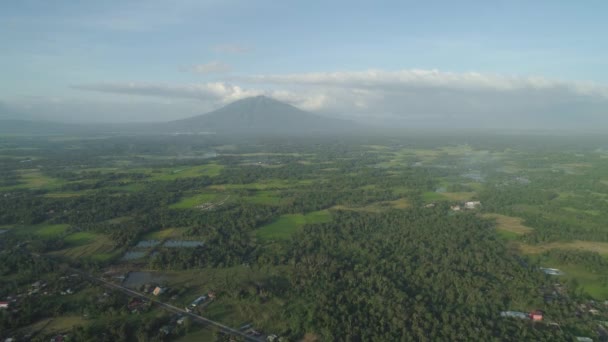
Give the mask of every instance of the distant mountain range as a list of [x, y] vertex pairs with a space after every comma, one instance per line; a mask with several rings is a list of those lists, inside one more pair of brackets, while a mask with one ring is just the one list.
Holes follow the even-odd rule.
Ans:
[[263, 96], [258, 96], [239, 100], [209, 113], [184, 119], [160, 123], [99, 124], [94, 127], [86, 124], [70, 124], [29, 120], [20, 120], [12, 115], [3, 115], [0, 111], [0, 133], [12, 133], [17, 134], [32, 133], [41, 134], [45, 132], [52, 133], [74, 133], [80, 131], [94, 131], [169, 133], [198, 133], [205, 132], [223, 134], [301, 134], [348, 131], [356, 128], [356, 124], [350, 121], [325, 117], [301, 110], [288, 104]]
[[204, 131], [220, 133], [304, 133], [342, 130], [354, 127], [354, 122], [324, 117], [304, 111], [285, 103], [263, 96], [258, 96], [239, 100], [209, 113], [185, 119], [170, 122], [165, 126], [176, 131]]

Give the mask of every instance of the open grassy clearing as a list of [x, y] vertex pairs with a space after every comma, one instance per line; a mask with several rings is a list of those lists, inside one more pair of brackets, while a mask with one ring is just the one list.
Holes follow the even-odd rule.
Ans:
[[252, 183], [240, 184], [232, 184], [212, 185], [208, 187], [209, 189], [220, 190], [242, 189], [257, 190], [262, 190], [281, 189], [290, 188], [299, 185], [307, 185], [312, 184], [315, 180], [300, 180], [296, 181], [274, 180], [268, 180], [268, 181]]
[[166, 279], [162, 282], [171, 288], [181, 288], [186, 290], [178, 299], [176, 305], [183, 307], [199, 296], [214, 290], [217, 294], [217, 299], [204, 309], [204, 316], [218, 321], [233, 327], [238, 327], [245, 323], [253, 323], [254, 327], [269, 333], [282, 331], [286, 328], [281, 325], [281, 317], [283, 313], [283, 303], [276, 299], [263, 302], [253, 299], [249, 300], [240, 298], [243, 288], [249, 289], [255, 293], [256, 283], [262, 282], [269, 277], [285, 274], [286, 266], [255, 268], [244, 266], [235, 266], [226, 268], [207, 268], [183, 271], [152, 272], [157, 276]]
[[150, 174], [149, 180], [156, 181], [168, 181], [183, 178], [192, 178], [204, 176], [208, 176], [213, 177], [219, 175], [224, 167], [223, 165], [211, 163], [202, 165], [189, 167], [187, 166], [168, 169], [168, 168], [149, 170], [151, 169], [141, 169], [140, 171]]
[[384, 210], [384, 209], [379, 206], [375, 205], [370, 205], [357, 207], [353, 207], [344, 205], [336, 205], [332, 207], [331, 206], [330, 210], [339, 210], [352, 211], [356, 211], [374, 213], [378, 213]]
[[81, 316], [69, 315], [67, 316], [60, 316], [52, 318], [43, 319], [32, 324], [24, 328], [23, 331], [27, 333], [38, 332], [45, 334], [64, 332], [70, 331], [72, 327], [78, 325], [85, 326], [90, 323]]
[[497, 214], [483, 214], [482, 217], [491, 219], [495, 219], [497, 224], [496, 229], [500, 231], [512, 233], [516, 235], [521, 235], [529, 233], [533, 231], [533, 229], [522, 224], [522, 219], [520, 218]]
[[306, 224], [322, 223], [331, 221], [331, 214], [326, 210], [322, 210], [309, 213], [304, 215], [300, 214], [289, 214], [283, 215], [273, 222], [258, 229], [256, 233], [257, 237], [263, 240], [288, 239], [297, 229]]
[[36, 235], [43, 237], [54, 237], [62, 234], [68, 230], [69, 226], [68, 224], [57, 224], [53, 225], [44, 225], [36, 231]]
[[522, 244], [519, 245], [520, 250], [525, 254], [537, 254], [553, 249], [557, 249], [576, 250], [596, 252], [602, 255], [608, 256], [608, 243], [604, 242], [584, 241], [577, 240], [570, 242], [555, 242], [543, 244], [534, 245]]
[[422, 195], [423, 200], [426, 202], [438, 201], [442, 200], [446, 200], [449, 199], [442, 194], [444, 193], [433, 192], [435, 191], [431, 192], [424, 192]]
[[47, 193], [42, 196], [49, 198], [67, 198], [78, 197], [84, 195], [89, 192], [83, 191], [79, 192], [67, 192]]
[[470, 200], [475, 196], [475, 192], [444, 192], [440, 194], [442, 195], [449, 200], [454, 201], [466, 201]]
[[141, 240], [157, 240], [161, 241], [166, 239], [173, 238], [181, 236], [186, 228], [168, 228], [162, 230], [148, 233], [143, 236]]
[[278, 192], [272, 191], [256, 191], [253, 196], [246, 196], [241, 198], [250, 203], [268, 205], [276, 205], [274, 206], [281, 205], [284, 201], [284, 199], [278, 196]]
[[568, 281], [576, 281], [576, 282], [584, 292], [598, 300], [603, 300], [608, 297], [608, 287], [606, 283], [606, 278], [608, 278], [608, 273], [601, 274], [591, 271], [582, 265], [566, 263], [561, 263], [555, 260], [548, 258], [539, 259], [535, 256], [532, 256], [536, 258], [543, 267], [547, 267], [556, 268], [564, 272], [564, 275], [559, 276], [558, 279]]
[[23, 226], [16, 225], [12, 226], [2, 227], [2, 229], [10, 229], [8, 227], [12, 227], [14, 233], [18, 235], [33, 234], [39, 237], [44, 238], [48, 238], [57, 236], [67, 231], [70, 225], [66, 224], [46, 224], [44, 223], [42, 224]]
[[202, 204], [214, 201], [218, 195], [215, 193], [203, 193], [192, 196], [182, 198], [180, 201], [173, 204], [168, 207], [175, 209], [190, 209]]
[[563, 207], [562, 209], [569, 212], [577, 214], [584, 214], [593, 216], [597, 216], [601, 215], [601, 211], [597, 210], [586, 210], [578, 209], [570, 207]]
[[22, 184], [0, 187], [0, 191], [7, 191], [19, 189], [55, 189], [66, 183], [64, 180], [59, 179], [50, 177], [45, 175], [37, 169], [27, 169], [25, 170], [18, 170], [21, 180]]
[[389, 204], [394, 208], [397, 209], [406, 209], [411, 207], [411, 204], [408, 199], [404, 198], [403, 198], [392, 201], [385, 202]]
[[65, 240], [69, 247], [52, 253], [74, 259], [83, 258], [90, 258], [101, 261], [115, 257], [122, 252], [115, 250], [115, 244], [105, 235], [86, 232], [80, 232], [69, 235]]
[[213, 329], [209, 327], [200, 327], [200, 329], [198, 325], [196, 327], [190, 328], [190, 332], [187, 335], [182, 337], [175, 340], [177, 342], [193, 342], [210, 341], [214, 341], [216, 337], [215, 333]]

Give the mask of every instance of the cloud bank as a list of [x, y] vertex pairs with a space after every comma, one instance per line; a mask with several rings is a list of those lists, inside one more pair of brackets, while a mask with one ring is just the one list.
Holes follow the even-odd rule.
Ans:
[[267, 95], [307, 110], [364, 121], [393, 126], [427, 126], [442, 125], [492, 127], [519, 127], [530, 128], [608, 123], [608, 86], [588, 82], [553, 80], [540, 77], [527, 77], [474, 73], [456, 73], [433, 70], [400, 70], [396, 71], [368, 70], [368, 71], [254, 75], [233, 77], [222, 81], [198, 84], [105, 83], [78, 85], [73, 88], [97, 92], [181, 99], [195, 99], [215, 107], [250, 96]]

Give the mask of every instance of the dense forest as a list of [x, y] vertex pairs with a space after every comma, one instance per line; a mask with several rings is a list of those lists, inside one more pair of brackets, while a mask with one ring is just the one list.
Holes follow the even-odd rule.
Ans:
[[[399, 137], [351, 136], [310, 138], [193, 136], [118, 136], [62, 139], [55, 137], [0, 137], [0, 302], [10, 297], [17, 310], [0, 310], [0, 337], [25, 336], [44, 341], [58, 331], [35, 325], [51, 317], [79, 317], [78, 322], [61, 331], [77, 341], [180, 340], [201, 327], [177, 325], [175, 317], [152, 305], [134, 316], [128, 308], [129, 297], [99, 288], [99, 284], [82, 279], [74, 286], [82, 294], [46, 297], [32, 290], [32, 284], [44, 280], [49, 293], [65, 292], [71, 269], [77, 269], [97, 278], [114, 271], [160, 275], [155, 285], [169, 287], [173, 293], [160, 298], [170, 304], [184, 307], [197, 292], [213, 287], [219, 298], [199, 313], [233, 326], [249, 322], [269, 336], [274, 333], [284, 340], [390, 341], [394, 340], [435, 341], [503, 340], [566, 341], [582, 335], [606, 340], [605, 328], [597, 328], [606, 313], [601, 303], [608, 298], [608, 230], [604, 224], [608, 218], [608, 144], [601, 137], [413, 136]], [[501, 316], [501, 312], [530, 312], [541, 309], [545, 317], [542, 322]], [[540, 271], [540, 267], [564, 268], [566, 274], [557, 278]], [[201, 279], [176, 280], [202, 271]], [[227, 337], [212, 331], [206, 338], [223, 339]], [[481, 203], [466, 210], [466, 203]]]

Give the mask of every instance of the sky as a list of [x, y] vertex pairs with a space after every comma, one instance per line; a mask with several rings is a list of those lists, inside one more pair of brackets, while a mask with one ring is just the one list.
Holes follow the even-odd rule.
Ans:
[[262, 94], [320, 114], [390, 125], [432, 125], [437, 122], [475, 122], [482, 126], [526, 125], [608, 123], [608, 23], [605, 19], [607, 1], [465, 1], [361, 1], [171, 0], [44, 1], [20, 0], [0, 3], [0, 107], [25, 115], [70, 122], [164, 121], [202, 114], [236, 100]]

